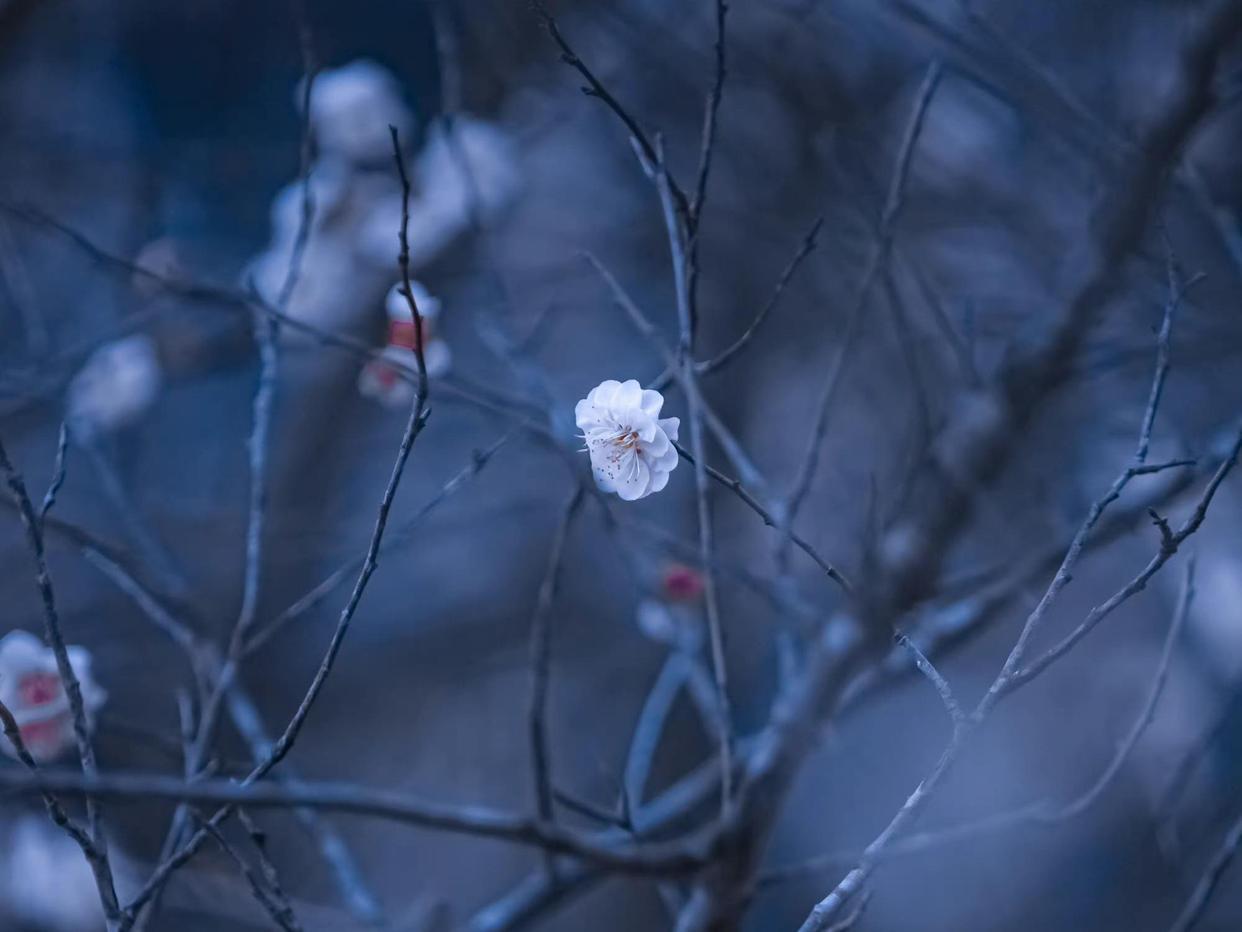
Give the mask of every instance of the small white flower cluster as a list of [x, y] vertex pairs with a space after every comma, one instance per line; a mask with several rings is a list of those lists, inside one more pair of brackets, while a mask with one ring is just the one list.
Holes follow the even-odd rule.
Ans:
[[[361, 394], [392, 408], [407, 408], [413, 401], [415, 386], [410, 380], [401, 376], [398, 367], [413, 371], [417, 366], [415, 351], [417, 333], [413, 317], [402, 284], [398, 282], [390, 291], [386, 300], [389, 328], [387, 344], [380, 357], [367, 363], [360, 372], [358, 386]], [[411, 290], [421, 317], [424, 359], [429, 377], [435, 378], [446, 374], [451, 365], [451, 348], [439, 335], [437, 325], [442, 303], [417, 282], [411, 280]]]
[[[70, 705], [62, 685], [53, 651], [32, 634], [16, 629], [0, 640], [0, 699], [13, 715], [24, 743], [33, 758], [40, 763], [54, 760], [74, 745], [76, 741]], [[92, 675], [90, 654], [83, 647], [69, 646], [67, 650], [70, 664], [80, 683], [83, 703], [89, 717], [106, 701], [106, 694], [96, 683]], [[10, 756], [16, 756], [16, 750], [6, 737], [0, 736], [0, 749]]]
[[670, 473], [678, 465], [678, 453], [673, 444], [678, 438], [679, 418], [659, 418], [664, 397], [655, 390], [644, 390], [636, 380], [620, 381], [606, 380], [590, 392], [575, 408], [576, 423], [586, 444], [596, 482], [602, 490], [615, 493], [623, 500], [634, 501], [660, 491], [667, 485]]
[[[414, 325], [405, 297], [391, 284], [396, 265], [403, 206], [394, 175], [392, 143], [388, 126], [396, 126], [404, 145], [412, 152], [417, 121], [403, 99], [397, 78], [377, 63], [362, 60], [320, 73], [311, 89], [309, 123], [318, 154], [309, 182], [314, 205], [313, 226], [286, 312], [323, 330], [358, 330], [381, 299], [385, 300], [389, 334], [381, 356], [365, 365], [358, 378], [359, 393], [396, 409], [409, 405], [414, 388], [399, 370], [414, 369]], [[424, 145], [406, 166], [411, 182], [408, 233], [410, 264], [415, 270], [424, 267], [470, 229], [472, 210], [490, 217], [510, 202], [518, 191], [519, 178], [513, 146], [500, 128], [467, 115], [454, 118], [451, 143], [440, 124], [429, 128]], [[272, 202], [270, 246], [252, 262], [244, 275], [267, 300], [274, 301], [284, 288], [302, 223], [303, 192], [300, 182], [292, 182]], [[452, 362], [449, 346], [436, 332], [439, 303], [417, 282], [413, 287], [423, 321], [425, 359], [430, 376], [444, 375]], [[300, 339], [296, 334], [286, 333], [285, 340]]]

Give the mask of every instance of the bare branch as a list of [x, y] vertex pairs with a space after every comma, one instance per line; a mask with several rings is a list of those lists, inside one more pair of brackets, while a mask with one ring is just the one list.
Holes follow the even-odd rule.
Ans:
[[961, 727], [966, 717], [954, 696], [949, 684], [923, 652], [903, 633], [898, 632], [896, 636], [897, 643], [911, 654], [918, 669], [936, 689], [955, 728]]
[[823, 222], [823, 216], [816, 218], [808, 232], [804, 237], [794, 255], [784, 269], [771, 294], [744, 332], [729, 346], [713, 357], [697, 364], [696, 371], [701, 375], [712, 374], [725, 366], [742, 352], [754, 337], [759, 329], [777, 306], [787, 287], [804, 261], [818, 247], [818, 238]]
[[[640, 154], [642, 162], [648, 166], [655, 166], [659, 161], [656, 147], [632, 115], [609, 91], [582, 59], [578, 57], [562, 33], [556, 21], [547, 10], [542, 0], [533, 0], [532, 4], [545, 29], [561, 52], [561, 60], [576, 70], [587, 83], [581, 90], [585, 95], [598, 99], [621, 121]], [[669, 187], [679, 215], [685, 220], [692, 216], [689, 199], [673, 179], [669, 177]]]
[[217, 828], [199, 814], [197, 819], [203, 830], [210, 834], [220, 848], [234, 863], [246, 881], [254, 899], [260, 904], [271, 919], [286, 932], [300, 932], [301, 928], [297, 921], [287, 900], [282, 901], [266, 889], [247, 861], [242, 857]]
[[1190, 932], [1204, 916], [1210, 901], [1220, 881], [1242, 845], [1242, 816], [1230, 825], [1183, 908], [1170, 927], [1170, 932]]
[[[98, 773], [90, 727], [78, 678], [70, 663], [67, 648], [62, 632], [52, 583], [45, 556], [41, 518], [36, 513], [21, 475], [11, 460], [2, 439], [0, 439], [0, 467], [22, 520], [29, 549], [34, 562], [36, 585], [39, 591], [43, 609], [46, 639], [53, 652], [62, 686], [69, 704], [80, 762], [84, 773], [89, 777]], [[104, 912], [110, 930], [116, 927], [119, 912], [100, 809], [92, 797], [86, 796], [90, 837], [97, 854], [91, 865], [95, 871]]]
[[712, 566], [714, 551], [713, 527], [708, 494], [703, 423], [703, 404], [696, 378], [693, 356], [694, 322], [690, 286], [687, 279], [688, 263], [682, 225], [678, 222], [661, 141], [657, 140], [656, 180], [664, 215], [677, 298], [679, 328], [678, 361], [680, 365], [680, 382], [687, 399], [691, 443], [694, 459], [696, 502], [701, 563], [703, 570], [705, 608], [712, 669], [716, 690], [721, 776], [721, 818], [727, 818], [731, 805], [733, 767], [732, 758], [733, 735], [723, 628], [720, 616], [715, 576]]
[[572, 520], [582, 501], [584, 489], [578, 484], [565, 504], [553, 538], [545, 574], [540, 585], [531, 625], [530, 643], [531, 687], [528, 726], [537, 811], [542, 821], [551, 822], [555, 816], [546, 721], [548, 684], [550, 667], [550, 633], [551, 611], [562, 572], [567, 538]]
[[[257, 779], [248, 783], [208, 777], [193, 782], [160, 774], [115, 772], [94, 777], [67, 770], [43, 770], [38, 775], [0, 769], [0, 788], [25, 795], [40, 795], [44, 790], [66, 795], [92, 795], [109, 799], [163, 799], [202, 804], [223, 804], [225, 812], [239, 806], [252, 809], [287, 809], [304, 806], [400, 822], [434, 830], [511, 842], [578, 857], [620, 873], [648, 876], [678, 876], [697, 870], [707, 861], [710, 840], [621, 845], [597, 839], [591, 834], [483, 807], [444, 805], [389, 791], [364, 789], [352, 784], [304, 781], [295, 786]], [[217, 814], [208, 821], [217, 828], [221, 820]]]
[[[761, 518], [767, 526], [779, 530], [780, 525], [776, 518], [736, 479], [729, 477], [709, 465], [706, 468], [707, 475], [733, 492], [744, 503]], [[808, 556], [835, 582], [847, 592], [851, 591], [851, 584], [838, 568], [823, 558], [804, 538], [792, 532], [791, 541]], [[680, 455], [689, 462], [694, 463], [694, 456], [679, 444], [675, 444]]]
[[66, 424], [62, 423], [59, 429], [57, 447], [51, 480], [40, 507], [39, 514], [39, 520], [41, 527], [45, 522], [48, 514], [54, 505], [58, 494], [66, 478], [66, 464], [69, 441], [69, 432]]
[[728, 8], [726, 0], [715, 0], [716, 39], [715, 44], [715, 74], [713, 84], [705, 105], [700, 147], [699, 167], [694, 196], [690, 205], [689, 214], [692, 236], [696, 237], [701, 219], [717, 136], [718, 113], [722, 98], [726, 74], [725, 24]]

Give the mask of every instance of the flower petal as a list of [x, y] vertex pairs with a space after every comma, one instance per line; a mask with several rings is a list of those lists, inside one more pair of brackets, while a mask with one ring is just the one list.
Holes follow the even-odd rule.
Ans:
[[615, 380], [605, 380], [588, 394], [586, 400], [600, 407], [608, 407], [612, 405], [617, 392], [621, 387], [621, 383]]
[[613, 407], [619, 409], [640, 409], [643, 398], [643, 393], [640, 383], [636, 380], [631, 379], [621, 384], [612, 402]]
[[658, 421], [659, 426], [668, 436], [670, 440], [677, 442], [678, 438], [680, 421], [679, 417], [663, 418]]
[[658, 417], [663, 404], [664, 399], [660, 392], [648, 389], [642, 391], [641, 400], [641, 406], [642, 410], [653, 418]]
[[671, 443], [664, 430], [654, 429], [650, 438], [640, 436], [644, 442], [643, 453], [651, 460], [657, 460], [671, 449]]
[[577, 402], [575, 409], [575, 419], [576, 425], [579, 429], [584, 431], [593, 426], [599, 422], [599, 412], [597, 406], [588, 398]]
[[631, 464], [627, 463], [614, 483], [614, 489], [621, 499], [627, 501], [637, 500], [650, 493], [651, 473], [647, 463], [640, 458], [635, 456]]
[[662, 490], [667, 486], [671, 470], [653, 469], [651, 481], [648, 494], [653, 494]]

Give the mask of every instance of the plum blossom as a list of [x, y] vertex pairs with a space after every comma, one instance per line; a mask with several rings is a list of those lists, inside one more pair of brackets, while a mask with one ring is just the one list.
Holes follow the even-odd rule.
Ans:
[[90, 869], [77, 844], [42, 816], [23, 814], [0, 826], [0, 900], [18, 922], [51, 932], [85, 932], [104, 928], [104, 918]]
[[135, 334], [109, 343], [95, 350], [70, 383], [67, 395], [67, 418], [79, 438], [86, 439], [111, 432], [138, 421], [155, 402], [163, 381], [163, 372], [154, 340], [145, 334]]
[[[402, 137], [409, 138], [415, 119], [404, 101], [400, 83], [392, 73], [374, 61], [359, 58], [338, 68], [324, 70], [316, 78], [311, 91], [309, 120], [320, 154], [341, 155], [352, 162], [363, 164], [385, 164], [391, 161], [392, 153], [389, 125], [395, 126]], [[304, 88], [300, 85], [296, 92], [296, 105], [301, 108]]]
[[[453, 117], [451, 138], [441, 122], [428, 127], [425, 144], [411, 165], [412, 195], [409, 204], [410, 217], [408, 236], [411, 263], [414, 268], [424, 267], [470, 229], [475, 210], [482, 221], [492, 221], [519, 194], [522, 181], [516, 150], [508, 134], [501, 127], [465, 113]], [[381, 201], [361, 224], [354, 248], [374, 264], [390, 269], [395, 258], [394, 233], [401, 223], [401, 199], [389, 197]]]
[[633, 501], [662, 490], [667, 484], [669, 475], [678, 464], [678, 453], [673, 444], [678, 438], [679, 418], [659, 418], [664, 398], [658, 391], [642, 389], [638, 381], [606, 380], [590, 392], [575, 408], [576, 423], [584, 438], [597, 484], [602, 490], [615, 493], [624, 500]]
[[[386, 303], [389, 324], [387, 344], [380, 358], [369, 361], [359, 375], [358, 388], [363, 396], [373, 398], [388, 407], [403, 408], [410, 406], [416, 387], [400, 375], [399, 367], [414, 370], [417, 365], [415, 353], [416, 329], [407, 299], [399, 282], [389, 292]], [[411, 281], [411, 289], [421, 317], [424, 346], [424, 359], [429, 377], [445, 375], [451, 364], [451, 351], [448, 345], [437, 333], [436, 323], [442, 303], [417, 282]]]
[[[0, 640], [0, 699], [13, 715], [23, 740], [32, 757], [39, 763], [53, 760], [75, 744], [75, 736], [70, 705], [62, 685], [53, 651], [38, 638], [26, 631], [14, 630]], [[70, 663], [80, 682], [83, 702], [88, 716], [104, 703], [107, 694], [95, 683], [91, 673], [91, 657], [85, 648], [70, 645], [67, 649]], [[0, 737], [0, 749], [10, 756], [16, 756], [16, 751], [6, 737]]]
[[676, 562], [669, 562], [662, 568], [657, 590], [638, 604], [636, 620], [641, 631], [653, 640], [689, 651], [696, 650], [702, 636], [701, 611], [704, 582], [702, 575], [695, 568]]

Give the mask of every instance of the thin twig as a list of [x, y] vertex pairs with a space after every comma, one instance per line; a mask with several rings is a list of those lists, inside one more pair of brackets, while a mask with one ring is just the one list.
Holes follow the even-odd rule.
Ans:
[[[22, 520], [29, 549], [34, 562], [36, 585], [40, 594], [44, 617], [46, 639], [53, 651], [62, 687], [68, 700], [79, 757], [84, 774], [93, 778], [98, 772], [89, 722], [82, 695], [81, 685], [71, 664], [62, 632], [52, 583], [45, 556], [42, 523], [34, 508], [21, 475], [11, 460], [2, 438], [0, 438], [0, 467]], [[120, 916], [100, 807], [89, 794], [86, 798], [89, 833], [98, 857], [91, 867], [95, 869], [104, 913], [109, 929], [114, 929]]]
[[714, 80], [705, 105], [700, 147], [699, 167], [695, 189], [689, 212], [691, 235], [697, 237], [716, 145], [718, 117], [727, 72], [726, 65], [725, 25], [728, 8], [726, 0], [715, 0], [715, 15], [716, 27]]
[[[767, 526], [779, 530], [780, 526], [779, 522], [739, 480], [729, 477], [708, 464], [706, 471], [709, 477], [729, 489], [745, 504], [761, 518]], [[835, 582], [846, 592], [850, 592], [852, 587], [849, 581], [837, 567], [822, 557], [806, 540], [796, 533], [791, 533], [791, 541], [808, 556]], [[695, 460], [692, 454], [679, 444], [675, 444], [680, 455], [693, 464]]]
[[[673, 381], [680, 385], [685, 381], [677, 351], [670, 347], [652, 321], [638, 305], [608, 268], [590, 252], [582, 255], [608, 287], [615, 304], [624, 311], [636, 329], [664, 359], [667, 371]], [[735, 437], [700, 392], [699, 399], [705, 425], [734, 467], [742, 476], [745, 483], [757, 491], [767, 486], [763, 476]], [[660, 390], [667, 387], [662, 375], [648, 386]]]
[[[1097, 778], [1079, 795], [1063, 803], [1042, 801], [961, 824], [911, 835], [889, 846], [885, 857], [909, 856], [988, 834], [1030, 826], [1052, 826], [1079, 816], [1097, 803], [1117, 777], [1152, 720], [1166, 684], [1175, 647], [1184, 628], [1194, 593], [1194, 561], [1192, 557], [1187, 561], [1182, 587], [1151, 683], [1141, 709], [1114, 753]], [[859, 858], [860, 854], [843, 852], [815, 857], [801, 863], [779, 867], [764, 873], [759, 879], [761, 885], [770, 885], [809, 876]]]
[[196, 819], [203, 830], [209, 834], [220, 848], [234, 863], [245, 880], [253, 896], [276, 925], [288, 932], [300, 932], [301, 928], [286, 901], [282, 903], [266, 889], [250, 865], [227, 840], [218, 828], [200, 814], [196, 813]]
[[[966, 722], [958, 728], [933, 769], [913, 791], [885, 829], [868, 846], [855, 866], [812, 911], [800, 932], [816, 932], [824, 927], [871, 875], [903, 829], [915, 820], [959, 757], [969, 737], [983, 723], [1000, 700], [1020, 688], [1062, 656], [1097, 623], [1146, 586], [1146, 582], [1175, 554], [1182, 543], [1199, 528], [1219, 485], [1236, 464], [1242, 445], [1241, 429], [1231, 451], [1207, 485], [1193, 513], [1176, 533], [1171, 550], [1163, 540], [1154, 558], [1134, 577], [1097, 608], [1093, 609], [1074, 632], [1028, 667], [1022, 667], [1027, 644], [1055, 599], [1071, 577], [1088, 537], [1108, 503], [1116, 498], [1135, 465], [1127, 466], [1104, 498], [1093, 504], [1074, 538], [1057, 573], [1024, 626], [1003, 667]], [[1164, 367], [1158, 363], [1154, 381], [1164, 379]], [[1138, 451], [1142, 448], [1145, 427], [1141, 427]], [[1143, 425], [1150, 421], [1145, 407]]]
[[[136, 603], [146, 618], [167, 635], [183, 650], [198, 673], [208, 681], [208, 688], [214, 688], [223, 674], [223, 660], [213, 644], [201, 640], [192, 628], [180, 619], [127, 568], [94, 545], [82, 542], [83, 556]], [[343, 838], [313, 810], [302, 807], [294, 810], [294, 815], [315, 840], [351, 913], [366, 922], [375, 922], [383, 916], [375, 896], [363, 881], [358, 867]], [[235, 727], [247, 744], [254, 763], [262, 761], [271, 750], [272, 743], [255, 703], [235, 679], [230, 685], [225, 696], [225, 707]], [[296, 777], [287, 764], [280, 780], [296, 783]], [[171, 847], [164, 854], [169, 855], [175, 849]]]
[[[515, 437], [522, 424], [507, 431], [489, 445], [472, 453], [470, 462], [446, 482], [441, 489], [400, 525], [386, 535], [381, 554], [405, 545], [413, 540], [412, 533], [430, 514], [481, 472], [496, 454]], [[361, 568], [365, 557], [357, 557], [341, 565], [323, 580], [254, 632], [246, 647], [246, 654], [256, 651], [266, 644], [289, 624], [304, 616], [318, 606], [338, 587]]]
[[[649, 166], [654, 166], [659, 161], [656, 147], [632, 115], [610, 92], [572, 48], [560, 30], [558, 25], [541, 0], [533, 0], [533, 6], [546, 31], [560, 50], [562, 61], [576, 70], [587, 83], [581, 90], [585, 95], [598, 99], [621, 121], [639, 151], [642, 161]], [[687, 218], [691, 216], [690, 201], [674, 179], [669, 178], [669, 187], [680, 217]]]
[[[86, 831], [71, 818], [53, 793], [46, 791], [41, 794], [51, 821], [65, 832], [80, 848], [89, 865], [102, 901], [106, 903], [108, 898], [107, 892], [112, 882], [106, 856], [97, 849]], [[0, 719], [4, 734], [9, 741], [19, 761], [33, 774], [39, 774], [39, 767], [25, 744], [19, 727], [12, 713], [4, 703], [0, 701]]]
[[[89, 795], [118, 800], [162, 799], [201, 804], [223, 804], [222, 812], [241, 807], [256, 809], [288, 809], [304, 806], [420, 826], [427, 829], [515, 843], [580, 858], [617, 872], [639, 876], [681, 876], [699, 870], [708, 861], [711, 838], [617, 845], [612, 834], [597, 835], [485, 807], [439, 804], [396, 792], [363, 788], [355, 784], [308, 780], [295, 785], [257, 779], [249, 783], [209, 777], [191, 781], [163, 774], [114, 772], [93, 777], [65, 769], [43, 770], [38, 775], [0, 769], [0, 790], [26, 795], [39, 795], [44, 791], [76, 796]], [[217, 828], [223, 820], [218, 814], [207, 821]], [[204, 830], [194, 849], [207, 838]]]
[[1170, 927], [1170, 932], [1190, 932], [1204, 916], [1210, 901], [1221, 879], [1242, 846], [1242, 816], [1239, 816], [1229, 827], [1205, 868], [1191, 895]]
[[687, 259], [682, 226], [678, 221], [661, 143], [657, 141], [658, 162], [656, 176], [669, 244], [678, 306], [680, 381], [687, 398], [691, 444], [694, 456], [695, 486], [701, 564], [703, 569], [703, 594], [713, 674], [716, 690], [721, 776], [721, 803], [722, 819], [727, 817], [731, 806], [733, 765], [732, 760], [733, 735], [723, 628], [720, 616], [713, 563], [714, 545], [706, 468], [703, 423], [703, 405], [694, 370], [693, 347], [693, 318], [687, 274]]
[[66, 464], [69, 442], [69, 433], [67, 423], [62, 423], [59, 429], [57, 447], [51, 480], [40, 507], [39, 514], [39, 521], [41, 526], [45, 523], [46, 517], [55, 504], [58, 494], [66, 479]]
[[785, 291], [803, 262], [818, 247], [818, 239], [823, 223], [823, 217], [819, 216], [815, 220], [782, 273], [770, 295], [746, 329], [733, 343], [716, 355], [697, 364], [697, 372], [701, 375], [708, 375], [717, 372], [740, 354], [754, 338], [759, 329], [779, 304]]
[[530, 644], [531, 685], [528, 725], [536, 806], [541, 821], [552, 822], [554, 815], [552, 781], [547, 726], [547, 701], [550, 664], [551, 611], [563, 569], [566, 542], [572, 520], [583, 500], [584, 488], [577, 485], [565, 505], [553, 537], [546, 570], [540, 585], [531, 624]]
[[291, 903], [280, 882], [277, 870], [268, 853], [266, 835], [245, 809], [239, 809], [237, 813], [239, 822], [249, 837], [255, 850], [263, 876], [267, 884], [269, 894], [277, 910], [277, 920], [291, 929], [297, 929], [299, 925], [292, 908]]
[[845, 328], [837, 343], [829, 365], [817, 407], [816, 415], [799, 470], [780, 509], [782, 538], [777, 552], [778, 566], [785, 569], [792, 530], [818, 468], [831, 409], [837, 394], [846, 362], [854, 346], [864, 313], [869, 305], [873, 288], [886, 268], [892, 248], [896, 225], [903, 203], [914, 152], [942, 73], [941, 65], [934, 61], [928, 67], [916, 95], [895, 160], [873, 247], [860, 284], [846, 318]]
[[[408, 219], [408, 202], [410, 190], [396, 129], [390, 126], [403, 194], [402, 221], [399, 236], [401, 247], [398, 263], [402, 273], [403, 291], [417, 325], [415, 352], [418, 364], [419, 380], [411, 411], [384, 494], [364, 562], [353, 590], [341, 614], [322, 661], [295, 713], [265, 759], [257, 764], [241, 785], [248, 786], [263, 777], [283, 760], [295, 743], [333, 667], [370, 579], [378, 565], [378, 556], [393, 501], [413, 445], [425, 426], [430, 412], [427, 406], [428, 382], [422, 350], [421, 320], [409, 281]], [[200, 830], [176, 852], [157, 867], [151, 878], [126, 909], [127, 916], [132, 916], [162, 885], [170, 874], [189, 860], [202, 844], [206, 834]], [[226, 818], [231, 810], [227, 807], [214, 814], [210, 821], [214, 827]]]
[[949, 684], [923, 652], [903, 633], [897, 633], [896, 638], [897, 643], [911, 654], [917, 668], [935, 687], [955, 728], [962, 726], [966, 717], [954, 696]]

